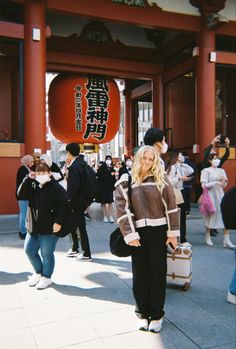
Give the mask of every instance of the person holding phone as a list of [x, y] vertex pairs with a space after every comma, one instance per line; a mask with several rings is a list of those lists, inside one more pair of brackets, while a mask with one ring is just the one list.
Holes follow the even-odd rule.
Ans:
[[177, 238], [180, 234], [179, 227], [179, 210], [176, 205], [175, 196], [171, 185], [164, 173], [164, 169], [160, 164], [160, 159], [154, 147], [150, 146], [142, 146], [136, 153], [131, 171], [132, 180], [131, 185], [130, 202], [128, 193], [128, 178], [129, 174], [123, 174], [116, 184], [115, 198], [117, 213], [117, 221], [126, 243], [131, 246], [131, 252], [133, 279], [133, 292], [136, 303], [136, 314], [138, 318], [137, 327], [140, 330], [148, 330], [152, 332], [158, 332], [161, 330], [163, 321], [166, 284], [167, 260], [167, 246], [169, 243], [174, 250], [177, 245]]

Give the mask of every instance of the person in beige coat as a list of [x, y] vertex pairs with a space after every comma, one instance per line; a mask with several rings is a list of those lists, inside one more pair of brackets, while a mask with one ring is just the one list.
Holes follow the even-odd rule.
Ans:
[[133, 278], [133, 292], [136, 303], [136, 313], [138, 317], [137, 328], [141, 330], [149, 330], [153, 332], [160, 332], [163, 320], [166, 284], [167, 254], [167, 245], [171, 244], [174, 250], [177, 245], [177, 238], [180, 234], [179, 227], [179, 215], [172, 187], [164, 173], [163, 169], [160, 165], [160, 159], [153, 146], [142, 146], [135, 155], [133, 166], [131, 170], [132, 181], [130, 195], [128, 195], [129, 178], [129, 174], [124, 174], [116, 184], [115, 200], [117, 211], [117, 221], [126, 243], [131, 246], [131, 251]]

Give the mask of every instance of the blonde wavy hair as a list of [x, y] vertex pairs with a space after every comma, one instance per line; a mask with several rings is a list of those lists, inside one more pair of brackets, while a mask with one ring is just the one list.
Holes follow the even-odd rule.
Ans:
[[164, 170], [160, 163], [160, 159], [155, 150], [153, 146], [145, 145], [138, 149], [138, 150], [134, 158], [134, 160], [131, 172], [132, 178], [132, 183], [136, 184], [137, 185], [141, 185], [143, 179], [141, 175], [142, 169], [142, 161], [145, 153], [150, 151], [153, 155], [154, 160], [153, 161], [153, 165], [150, 169], [148, 174], [153, 176], [158, 189], [158, 190], [162, 191], [164, 187], [167, 183], [164, 179]]

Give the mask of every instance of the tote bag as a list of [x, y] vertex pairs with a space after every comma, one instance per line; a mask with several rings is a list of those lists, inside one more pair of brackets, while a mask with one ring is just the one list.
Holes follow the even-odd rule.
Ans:
[[199, 199], [199, 207], [200, 213], [204, 216], [208, 216], [214, 214], [216, 211], [215, 207], [210, 197], [209, 190], [205, 187], [201, 196]]

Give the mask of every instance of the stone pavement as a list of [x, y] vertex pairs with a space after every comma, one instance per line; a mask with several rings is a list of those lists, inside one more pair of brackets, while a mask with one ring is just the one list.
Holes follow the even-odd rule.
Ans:
[[[91, 208], [92, 220], [87, 223], [93, 257], [92, 262], [83, 262], [64, 256], [70, 245], [69, 238], [60, 239], [56, 251], [56, 265], [53, 277], [54, 282], [52, 286], [45, 290], [27, 287], [25, 283], [32, 270], [23, 250], [23, 242], [18, 239], [17, 216], [0, 216], [0, 349], [53, 349], [57, 348], [86, 349], [142, 349], [194, 349], [198, 348], [211, 349], [235, 349], [236, 341], [236, 307], [226, 302], [226, 292], [232, 276], [235, 260], [233, 251], [222, 247], [223, 232], [214, 238], [214, 247], [209, 247], [204, 244], [204, 226], [197, 209], [193, 208], [187, 223], [189, 240], [193, 245], [193, 281], [189, 290], [185, 292], [178, 287], [168, 286], [167, 293], [163, 328], [160, 334], [136, 331], [136, 318], [134, 314], [134, 304], [131, 287], [131, 267], [129, 258], [116, 258], [109, 253], [108, 244], [109, 234], [116, 225], [102, 222], [99, 204], [93, 204]], [[235, 244], [236, 232], [232, 231], [231, 236]]]

